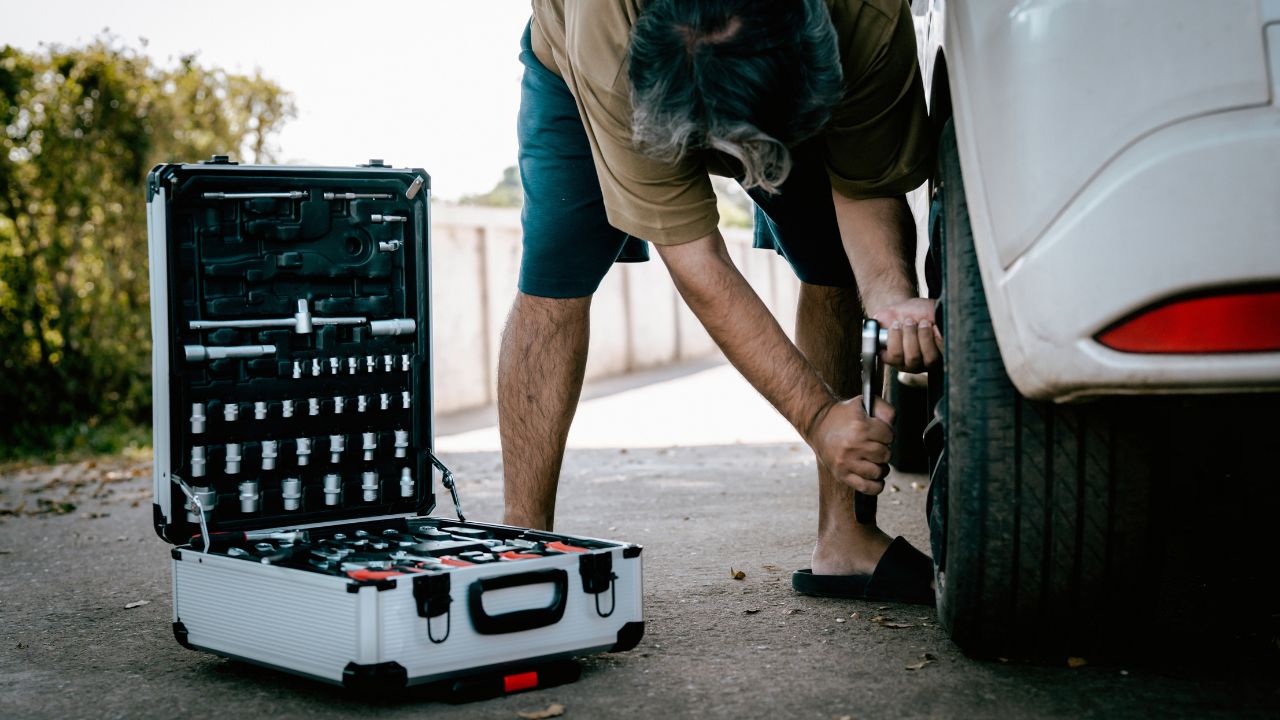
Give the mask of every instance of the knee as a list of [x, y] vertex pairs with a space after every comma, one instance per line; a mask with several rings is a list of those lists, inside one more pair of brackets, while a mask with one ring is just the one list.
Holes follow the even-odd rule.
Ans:
[[862, 308], [858, 290], [855, 286], [845, 287], [838, 287], [818, 285], [800, 282], [800, 304], [842, 317], [862, 316]]
[[513, 326], [532, 327], [561, 328], [589, 322], [591, 300], [592, 296], [569, 298], [553, 298], [527, 294], [522, 291], [517, 291], [507, 325], [508, 332]]

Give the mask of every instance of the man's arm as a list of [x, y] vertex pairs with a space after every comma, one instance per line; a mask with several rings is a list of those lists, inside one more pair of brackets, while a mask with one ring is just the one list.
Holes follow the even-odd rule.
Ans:
[[854, 271], [865, 312], [889, 329], [889, 344], [884, 356], [886, 362], [908, 372], [920, 372], [936, 364], [941, 358], [941, 336], [934, 323], [935, 301], [918, 297], [914, 264], [915, 227], [911, 213], [904, 197], [861, 199], [849, 199], [833, 189], [832, 196], [843, 245]]
[[836, 397], [782, 330], [769, 311], [731, 261], [719, 231], [698, 240], [680, 245], [658, 246], [658, 250], [683, 298], [734, 366], [793, 425], [835, 477], [870, 495], [882, 491], [887, 469], [893, 412], [887, 403], [877, 403], [875, 418], [868, 418], [857, 399], [843, 401]]

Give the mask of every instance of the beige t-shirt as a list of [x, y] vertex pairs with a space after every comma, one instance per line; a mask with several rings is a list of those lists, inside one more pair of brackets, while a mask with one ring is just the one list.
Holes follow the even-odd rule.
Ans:
[[[680, 244], [711, 234], [718, 224], [716, 202], [704, 160], [694, 156], [671, 164], [649, 159], [633, 146], [631, 127], [632, 112], [625, 61], [631, 29], [639, 13], [639, 0], [533, 0], [531, 47], [542, 65], [563, 78], [576, 101], [592, 151], [610, 224], [631, 235], [658, 244]], [[846, 90], [821, 136], [826, 148], [827, 169], [833, 188], [851, 198], [898, 196], [924, 183], [932, 169], [933, 143], [917, 59], [913, 23], [907, 0], [827, 0], [841, 53]]]

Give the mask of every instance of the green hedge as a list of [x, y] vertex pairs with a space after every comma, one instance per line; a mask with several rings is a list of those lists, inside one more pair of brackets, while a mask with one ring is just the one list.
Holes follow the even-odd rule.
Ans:
[[295, 112], [291, 97], [270, 81], [202, 66], [194, 57], [183, 58], [173, 67], [160, 67], [143, 54], [106, 35], [83, 47], [44, 46], [34, 51], [0, 47], [0, 231], [0, 460], [81, 450], [112, 451], [117, 440], [136, 439], [150, 419], [150, 334], [144, 182], [150, 167], [163, 161], [191, 161], [226, 152], [265, 162], [271, 160], [270, 139]]

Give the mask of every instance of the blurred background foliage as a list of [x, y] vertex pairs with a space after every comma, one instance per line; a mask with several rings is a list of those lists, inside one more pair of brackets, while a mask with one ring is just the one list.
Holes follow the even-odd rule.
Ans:
[[248, 77], [201, 65], [195, 56], [181, 58], [174, 67], [162, 67], [113, 36], [103, 35], [82, 47], [42, 46], [36, 51], [0, 47], [0, 296], [0, 460], [34, 456], [52, 459], [85, 452], [112, 452], [149, 441], [150, 401], [150, 344], [145, 181], [149, 169], [160, 162], [197, 160], [225, 152], [253, 162], [273, 161], [272, 137], [296, 112], [291, 96], [258, 73]]

